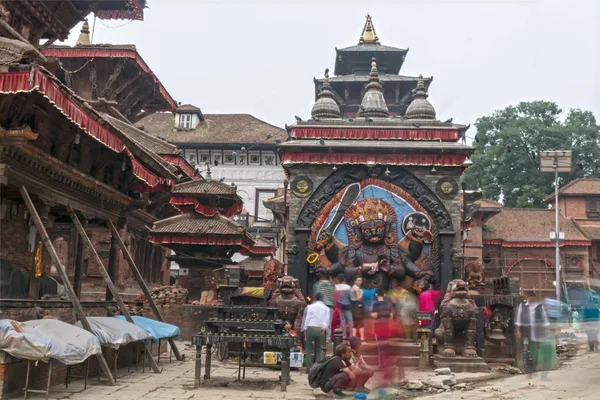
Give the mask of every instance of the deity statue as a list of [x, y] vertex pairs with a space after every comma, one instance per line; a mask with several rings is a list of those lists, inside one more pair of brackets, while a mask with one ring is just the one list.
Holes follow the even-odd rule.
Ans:
[[268, 288], [274, 290], [276, 287], [276, 281], [281, 275], [283, 268], [282, 264], [271, 256], [269, 260], [264, 263], [263, 270], [263, 287]]
[[291, 276], [285, 276], [277, 279], [276, 284], [277, 288], [268, 303], [269, 306], [277, 308], [277, 317], [282, 320], [289, 321], [297, 332], [301, 331], [302, 320], [306, 302], [300, 290], [298, 279]]
[[485, 285], [485, 269], [482, 263], [476, 261], [467, 266], [466, 276], [467, 274], [467, 281], [474, 290], [477, 286], [481, 286]]
[[[425, 214], [417, 212], [410, 213], [404, 218], [403, 227], [404, 238], [399, 243], [398, 236], [398, 224], [396, 212], [392, 206], [381, 198], [367, 198], [354, 202], [359, 195], [350, 193], [351, 186], [344, 194], [340, 204], [332, 218], [319, 234], [317, 238], [315, 251], [319, 254], [322, 250], [331, 264], [328, 269], [333, 276], [343, 272], [348, 281], [352, 281], [358, 276], [362, 276], [364, 287], [370, 288], [379, 287], [386, 289], [400, 286], [419, 292], [428, 288], [433, 276], [428, 260], [423, 257], [423, 245], [432, 240], [432, 235], [429, 231], [429, 220]], [[343, 218], [348, 235], [348, 243], [345, 247], [334, 236], [334, 231]]]
[[438, 349], [444, 357], [454, 357], [458, 354], [467, 357], [477, 357], [476, 346], [476, 338], [477, 320], [479, 311], [477, 306], [469, 294], [467, 284], [465, 281], [458, 279], [450, 282], [445, 295], [439, 307], [441, 325], [435, 332], [437, 340]]

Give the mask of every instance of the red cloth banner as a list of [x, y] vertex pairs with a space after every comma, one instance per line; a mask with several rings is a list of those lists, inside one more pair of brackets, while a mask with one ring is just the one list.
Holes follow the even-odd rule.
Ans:
[[198, 202], [194, 197], [173, 195], [170, 200], [170, 203], [182, 212], [185, 212], [188, 207], [205, 216], [210, 217], [214, 216], [220, 213], [226, 217], [230, 217], [237, 214], [243, 210], [243, 204], [235, 203], [230, 207], [219, 210], [218, 208], [204, 205]]
[[[500, 245], [503, 247], [554, 247], [556, 246], [554, 241], [530, 241], [532, 242], [524, 241], [514, 241], [492, 240], [483, 240], [483, 244], [490, 245]], [[591, 246], [591, 241], [569, 240], [559, 241], [559, 247], [570, 246]]]
[[[270, 255], [275, 256], [276, 251], [275, 248], [271, 247], [261, 247], [249, 246], [245, 246], [243, 247], [245, 248], [240, 250], [240, 254], [244, 255], [248, 255], [252, 254], [257, 255]], [[262, 270], [261, 272], [261, 277], [262, 275]]]
[[468, 156], [464, 155], [413, 154], [375, 154], [353, 153], [284, 153], [281, 158], [284, 167], [286, 163], [301, 164], [347, 164], [400, 165], [415, 165], [438, 166], [461, 166]]
[[297, 127], [292, 129], [292, 138], [303, 139], [355, 139], [378, 140], [413, 140], [458, 141], [459, 137], [458, 130], [440, 129], [414, 129], [410, 128], [404, 129], [388, 129], [366, 128], [355, 128]]
[[148, 170], [134, 157], [121, 139], [114, 133], [94, 119], [85, 111], [70, 99], [66, 93], [54, 82], [38, 69], [33, 69], [28, 72], [20, 72], [0, 73], [0, 93], [9, 94], [21, 92], [38, 92], [48, 99], [52, 105], [89, 135], [117, 153], [126, 152], [132, 163], [134, 175], [144, 183], [149, 189], [153, 189], [160, 185], [172, 188], [172, 181], [158, 177]]
[[205, 245], [228, 246], [234, 246], [236, 245], [243, 246], [243, 240], [240, 238], [222, 238], [208, 235], [196, 236], [186, 235], [182, 234], [182, 235], [173, 236], [167, 235], [152, 235], [150, 238], [150, 242], [161, 245], [178, 244], [190, 244]]
[[175, 112], [177, 105], [175, 101], [166, 90], [160, 81], [137, 52], [136, 50], [103, 48], [95, 49], [59, 48], [52, 48], [44, 50], [44, 54], [49, 57], [66, 58], [99, 58], [103, 57], [110, 58], [129, 58], [135, 60], [142, 70], [150, 75], [155, 83], [159, 86], [159, 90], [164, 99], [169, 103], [170, 108], [157, 111], [166, 111]]
[[173, 165], [181, 167], [181, 168], [187, 175], [195, 180], [201, 179], [201, 175], [197, 174], [193, 167], [181, 156], [167, 155], [160, 155], [161, 158], [166, 161]]

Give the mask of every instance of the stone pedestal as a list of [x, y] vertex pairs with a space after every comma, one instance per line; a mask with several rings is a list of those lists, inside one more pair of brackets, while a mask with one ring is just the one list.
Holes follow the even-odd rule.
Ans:
[[475, 357], [477, 358], [459, 356], [453, 357], [444, 357], [440, 355], [434, 355], [433, 363], [435, 368], [449, 368], [453, 373], [464, 372], [474, 373], [479, 372], [487, 372], [490, 370], [482, 357]]

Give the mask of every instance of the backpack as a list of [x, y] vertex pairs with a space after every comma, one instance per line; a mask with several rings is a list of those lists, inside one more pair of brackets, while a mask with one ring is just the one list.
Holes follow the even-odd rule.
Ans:
[[332, 356], [320, 362], [314, 363], [310, 368], [308, 374], [308, 383], [311, 388], [319, 388], [322, 380], [322, 375], [325, 368], [328, 364], [333, 358], [335, 356]]

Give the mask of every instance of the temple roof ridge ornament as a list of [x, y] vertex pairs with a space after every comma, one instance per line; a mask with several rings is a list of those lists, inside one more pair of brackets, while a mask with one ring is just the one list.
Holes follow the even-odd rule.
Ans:
[[91, 45], [90, 34], [89, 25], [87, 19], [85, 19], [81, 29], [80, 34], [76, 43], [76, 46], [82, 46]]
[[428, 93], [424, 83], [424, 79], [422, 74], [420, 73], [416, 88], [413, 91], [413, 100], [406, 110], [405, 119], [434, 120], [436, 119], [436, 112], [431, 103], [427, 100], [428, 96]]
[[372, 17], [367, 13], [365, 24], [361, 35], [359, 41], [359, 45], [370, 44], [377, 44], [377, 45], [381, 44], [377, 35], [372, 21]]
[[332, 90], [329, 80], [329, 70], [327, 67], [325, 70], [323, 86], [311, 111], [312, 119], [327, 118], [341, 119], [341, 114], [339, 106], [335, 99], [335, 95]]
[[366, 86], [366, 90], [361, 103], [358, 113], [358, 117], [376, 117], [385, 118], [389, 117], [389, 112], [383, 93], [383, 87], [379, 78], [376, 59], [372, 57], [371, 62], [371, 69], [369, 82]]

